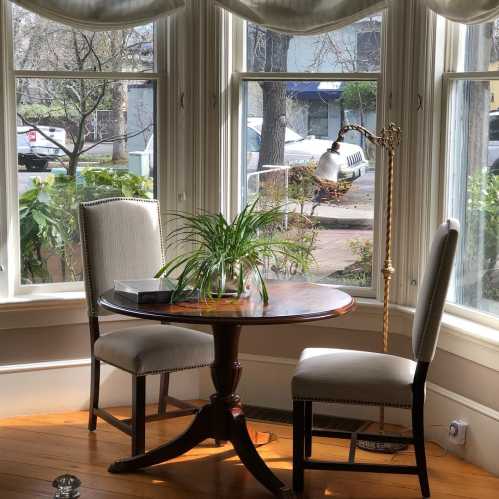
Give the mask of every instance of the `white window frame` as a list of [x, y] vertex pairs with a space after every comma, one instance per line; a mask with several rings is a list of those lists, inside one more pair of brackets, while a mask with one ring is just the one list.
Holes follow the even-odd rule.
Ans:
[[[226, 149], [230, 148], [226, 161], [221, 160], [227, 170], [225, 183], [229, 195], [223, 200], [222, 209], [225, 214], [231, 217], [235, 216], [241, 208], [241, 170], [240, 166], [243, 143], [242, 131], [242, 85], [245, 81], [280, 80], [323, 81], [375, 81], [377, 85], [377, 131], [385, 125], [389, 101], [386, 86], [388, 68], [387, 59], [388, 48], [387, 29], [389, 19], [388, 8], [380, 10], [383, 14], [381, 38], [381, 67], [379, 72], [363, 73], [295, 73], [291, 72], [281, 73], [254, 73], [246, 71], [245, 50], [245, 30], [246, 22], [226, 11], [222, 11], [222, 35], [227, 54], [227, 63], [222, 68], [223, 73], [221, 79], [227, 83], [228, 105], [230, 128], [230, 139], [225, 138]], [[373, 262], [372, 285], [368, 288], [333, 285], [357, 297], [366, 298], [379, 298], [382, 293], [382, 277], [380, 269], [383, 265], [383, 255], [381, 249], [383, 238], [384, 212], [383, 193], [386, 177], [385, 168], [376, 168], [373, 228]], [[386, 160], [385, 154], [380, 148], [376, 148], [376, 165], [383, 165]]]
[[[477, 72], [457, 71], [456, 69], [462, 66], [462, 60], [464, 41], [464, 26], [439, 18], [445, 32], [445, 55], [442, 79], [443, 97], [442, 121], [443, 127], [441, 153], [441, 163], [444, 167], [441, 195], [441, 207], [440, 211], [443, 218], [447, 218], [449, 211], [448, 198], [448, 187], [452, 181], [450, 177], [451, 168], [450, 161], [451, 138], [452, 126], [447, 118], [451, 115], [452, 95], [453, 82], [461, 80], [487, 81], [494, 80], [499, 81], [499, 71]], [[446, 301], [445, 311], [450, 314], [492, 328], [499, 329], [499, 317], [474, 308]]]
[[[16, 117], [15, 82], [16, 77], [37, 78], [77, 78], [146, 81], [154, 81], [156, 85], [155, 136], [173, 129], [169, 117], [176, 115], [167, 111], [174, 103], [169, 92], [171, 87], [168, 83], [172, 47], [171, 39], [173, 18], [168, 17], [154, 22], [154, 42], [155, 70], [150, 72], [89, 72], [15, 70], [13, 56], [12, 19], [12, 6], [8, 0], [0, 0], [0, 33], [3, 43], [3, 50], [0, 56], [0, 67], [3, 83], [0, 98], [4, 111], [0, 119], [0, 126], [4, 140], [0, 145], [0, 157], [5, 165], [15, 165], [10, 168], [1, 168], [0, 176], [0, 301], [14, 301], [21, 299], [57, 298], [58, 295], [75, 296], [83, 296], [84, 287], [83, 281], [26, 285], [21, 285], [20, 266], [19, 217], [17, 185], [17, 146], [15, 130]], [[157, 141], [156, 154], [156, 190], [158, 199], [177, 199], [172, 193], [177, 188], [168, 180], [171, 175], [170, 169], [177, 149], [165, 141]], [[164, 211], [174, 208], [170, 202], [162, 204]]]

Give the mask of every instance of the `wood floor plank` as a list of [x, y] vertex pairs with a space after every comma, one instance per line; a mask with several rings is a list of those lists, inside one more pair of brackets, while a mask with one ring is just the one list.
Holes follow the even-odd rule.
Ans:
[[[69, 472], [82, 479], [81, 499], [240, 499], [263, 499], [271, 497], [242, 466], [230, 445], [217, 449], [210, 440], [177, 459], [141, 472], [124, 475], [112, 475], [107, 472], [108, 465], [116, 458], [126, 456], [130, 447], [130, 438], [104, 423], [100, 423], [96, 432], [87, 432], [87, 411], [12, 418], [0, 420], [0, 499], [29, 499], [53, 497], [54, 492], [51, 483], [56, 476]], [[420, 497], [418, 481], [415, 476], [406, 476], [317, 471], [306, 471], [305, 499], [328, 497], [359, 499], [412, 499]], [[499, 495], [499, 478], [457, 458], [432, 443], [428, 443], [427, 448], [432, 497], [438, 499], [496, 499]], [[258, 448], [258, 452], [280, 479], [289, 484], [291, 480], [292, 433], [291, 426], [264, 422], [250, 422], [256, 430], [272, 432], [276, 437], [271, 443]], [[148, 425], [148, 445], [157, 445], [181, 432], [189, 423], [190, 417], [155, 422]], [[314, 437], [314, 457], [321, 459], [348, 459], [348, 441]], [[362, 461], [408, 464], [414, 462], [411, 451], [390, 456], [358, 451], [358, 459]], [[115, 415], [126, 416], [129, 408], [111, 409]]]

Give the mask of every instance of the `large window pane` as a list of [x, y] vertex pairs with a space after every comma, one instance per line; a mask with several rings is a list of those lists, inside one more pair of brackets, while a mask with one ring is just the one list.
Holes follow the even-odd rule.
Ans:
[[294, 36], [275, 32], [252, 23], [247, 23], [247, 71], [255, 72], [380, 72], [380, 50], [382, 14], [378, 14], [361, 20], [341, 29], [314, 36]]
[[[479, 24], [467, 25], [457, 24], [459, 30], [461, 43], [457, 47], [459, 50], [455, 52], [458, 54], [457, 67], [454, 69], [458, 72], [487, 71], [499, 71], [499, 19]], [[499, 94], [491, 94], [492, 99], [495, 104], [495, 108], [499, 106]]]
[[13, 4], [14, 66], [18, 70], [59, 71], [105, 71], [114, 72], [121, 71], [136, 72], [152, 71], [154, 67], [154, 32], [152, 23], [147, 25], [129, 29], [97, 32], [83, 31], [47, 19]]
[[450, 215], [460, 219], [462, 229], [453, 284], [449, 297], [453, 302], [499, 316], [499, 150], [498, 123], [499, 114], [491, 100], [491, 95], [498, 87], [499, 81], [476, 81], [464, 80], [454, 82], [451, 95], [450, 136], [450, 154], [449, 158], [450, 174], [449, 196], [447, 202]]
[[268, 270], [273, 277], [309, 279], [320, 282], [366, 287], [372, 285], [372, 266], [375, 166], [375, 151], [361, 136], [353, 132], [349, 133], [338, 154], [332, 155], [332, 159], [319, 167], [319, 161], [337, 135], [339, 128], [346, 123], [357, 123], [376, 130], [376, 104], [377, 84], [373, 81], [295, 81], [264, 80], [260, 81], [245, 81], [242, 88], [243, 102], [243, 120], [242, 197], [246, 203], [258, 198], [262, 206], [286, 205], [284, 229], [289, 237], [307, 243], [311, 267], [307, 275], [286, 267], [285, 262]]
[[128, 81], [122, 80], [17, 78], [17, 114], [18, 189], [20, 214], [21, 283], [26, 284], [82, 280], [82, 275], [77, 218], [77, 208], [80, 201], [116, 196], [152, 197], [154, 192], [154, 164], [155, 84], [150, 81]]

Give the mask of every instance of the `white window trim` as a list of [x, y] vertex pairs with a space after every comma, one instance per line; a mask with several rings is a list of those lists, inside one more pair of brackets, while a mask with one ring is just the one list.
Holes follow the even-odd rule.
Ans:
[[[158, 141], [158, 158], [164, 158], [158, 172], [158, 188], [163, 212], [176, 209], [198, 209], [220, 210], [227, 215], [234, 212], [233, 200], [239, 196], [239, 182], [230, 166], [234, 153], [238, 159], [239, 112], [236, 89], [238, 84], [233, 68], [241, 67], [232, 43], [232, 25], [241, 21], [213, 5], [212, 1], [191, 0], [185, 12], [159, 22], [163, 27], [158, 30], [158, 71], [161, 77], [158, 87], [157, 134], [165, 139]], [[445, 183], [442, 165], [445, 115], [441, 97], [444, 65], [439, 47], [443, 46], [442, 19], [412, 0], [407, 2], [391, 2], [387, 14], [388, 49], [383, 62], [388, 76], [383, 86], [384, 97], [391, 101], [382, 122], [394, 121], [401, 124], [404, 135], [400, 154], [397, 159], [396, 196], [394, 261], [397, 267], [392, 290], [395, 321], [397, 304], [409, 313], [416, 300], [417, 283], [423, 271], [432, 234], [445, 213], [443, 204]], [[492, 359], [499, 359], [499, 345], [493, 334], [499, 326], [496, 318], [488, 323], [476, 313], [448, 304], [442, 325], [440, 348], [485, 365], [493, 365]], [[67, 311], [69, 305], [74, 314], [84, 310], [83, 294], [69, 292], [19, 296], [11, 293], [8, 303], [0, 301], [2, 318], [15, 314], [12, 324], [19, 328], [28, 314], [20, 312], [35, 308], [47, 316], [57, 309], [65, 314], [60, 323], [74, 323]], [[349, 318], [352, 330], [369, 330], [381, 314], [382, 305], [379, 301], [360, 298], [358, 312]], [[8, 94], [9, 71], [3, 61], [9, 56], [8, 39], [3, 30], [3, 48], [0, 54], [0, 108]], [[9, 254], [5, 242], [14, 221], [0, 214], [0, 265], [7, 266]], [[0, 213], [6, 213], [10, 192], [6, 187], [4, 169], [0, 168]], [[0, 296], [7, 296], [13, 275], [0, 271]], [[1, 133], [0, 157], [4, 157], [9, 146], [5, 141], [6, 133]], [[8, 121], [0, 114], [0, 132], [9, 131]], [[4, 22], [6, 0], [1, 0], [0, 21]], [[395, 43], [401, 33], [407, 33], [407, 44]], [[385, 234], [382, 215], [379, 219], [378, 234]], [[338, 328], [340, 324], [326, 322], [313, 325]], [[384, 183], [381, 179], [378, 191], [382, 197]], [[176, 167], [180, 164], [187, 170], [179, 174]], [[400, 85], [402, 72], [408, 85]], [[199, 88], [199, 81], [207, 82], [206, 88]], [[383, 282], [380, 275], [378, 290]]]
[[[0, 117], [0, 128], [3, 140], [0, 146], [0, 156], [4, 165], [17, 165], [17, 152], [15, 128], [8, 124], [16, 123], [15, 82], [16, 77], [39, 78], [74, 78], [128, 80], [152, 80], [156, 82], [156, 119], [155, 136], [163, 130], [177, 130], [178, 126], [172, 126], [171, 121], [179, 119], [177, 113], [168, 113], [169, 108], [177, 103], [175, 96], [173, 104], [168, 80], [172, 56], [172, 44], [170, 38], [172, 18], [166, 18], [155, 22], [155, 54], [156, 70], [147, 73], [121, 72], [91, 72], [15, 70], [13, 61], [11, 3], [6, 0], [0, 0], [0, 26], [3, 50], [0, 56], [0, 68], [2, 79], [0, 102], [4, 111]], [[82, 281], [25, 285], [21, 285], [20, 270], [19, 218], [16, 168], [1, 168], [0, 175], [0, 214], [0, 257], [0, 264], [4, 270], [0, 270], [0, 302], [11, 303], [31, 298], [36, 301], [48, 299], [58, 301], [69, 294], [79, 292], [83, 294], [84, 285]], [[162, 207], [164, 212], [178, 207], [172, 205], [171, 200], [176, 199], [174, 182], [170, 182], [177, 146], [157, 140], [156, 163], [158, 199], [163, 199]], [[160, 160], [167, 157], [167, 161]]]
[[[222, 135], [229, 134], [229, 139], [224, 142], [228, 150], [226, 160], [221, 162], [227, 173], [225, 177], [229, 195], [221, 200], [221, 209], [226, 216], [233, 217], [241, 210], [241, 172], [240, 163], [242, 155], [242, 110], [241, 87], [244, 81], [280, 80], [325, 81], [377, 81], [377, 131], [385, 125], [389, 102], [387, 88], [383, 82], [388, 80], [388, 46], [387, 27], [390, 17], [387, 9], [383, 9], [383, 24], [381, 42], [381, 67], [379, 72], [363, 73], [340, 73], [336, 72], [306, 73], [287, 72], [283, 73], [247, 72], [245, 57], [245, 21], [226, 11], [221, 12], [221, 37], [228, 53], [227, 64], [221, 67], [221, 81], [227, 82], [225, 88], [229, 96], [228, 106], [222, 110], [222, 122], [231, 122], [230, 131], [222, 131]], [[384, 188], [386, 181], [386, 168], [378, 168], [375, 177], [375, 190], [373, 232], [373, 271], [372, 286], [368, 288], [332, 285], [357, 297], [368, 298], [376, 298], [382, 296], [383, 284], [381, 269], [383, 265], [383, 255], [381, 249], [384, 231]], [[376, 165], [386, 164], [386, 155], [380, 148], [376, 148]]]
[[[463, 55], [462, 45], [464, 41], [464, 26], [445, 20], [441, 17], [433, 14], [439, 24], [438, 28], [441, 40], [445, 43], [445, 55], [440, 70], [442, 92], [441, 123], [442, 135], [440, 153], [440, 164], [444, 166], [441, 175], [440, 203], [439, 212], [442, 218], [446, 218], [448, 213], [448, 188], [451, 182], [449, 161], [450, 137], [452, 127], [448, 119], [452, 102], [451, 87], [453, 82], [461, 80], [499, 80], [499, 71], [479, 72], [456, 71], [456, 68], [461, 67], [463, 62], [458, 59]], [[485, 341], [491, 341], [490, 328], [499, 332], [499, 317], [493, 315], [474, 308], [450, 302], [446, 302], [445, 311], [450, 317], [454, 317], [453, 321], [459, 323], [460, 319], [464, 325], [479, 324], [478, 331], [485, 331], [482, 335], [478, 334]]]

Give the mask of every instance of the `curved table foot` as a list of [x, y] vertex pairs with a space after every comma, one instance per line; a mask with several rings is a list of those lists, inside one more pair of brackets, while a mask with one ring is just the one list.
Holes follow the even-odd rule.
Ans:
[[277, 497], [286, 498], [295, 497], [290, 489], [275, 476], [265, 463], [256, 450], [247, 428], [245, 418], [242, 411], [236, 409], [232, 414], [230, 434], [232, 443], [237, 454], [241, 461], [257, 480]]
[[205, 405], [199, 412], [192, 423], [183, 434], [171, 441], [143, 454], [118, 460], [109, 467], [108, 471], [112, 473], [124, 473], [158, 464], [180, 456], [211, 436], [210, 426], [212, 417], [212, 409], [210, 405]]

